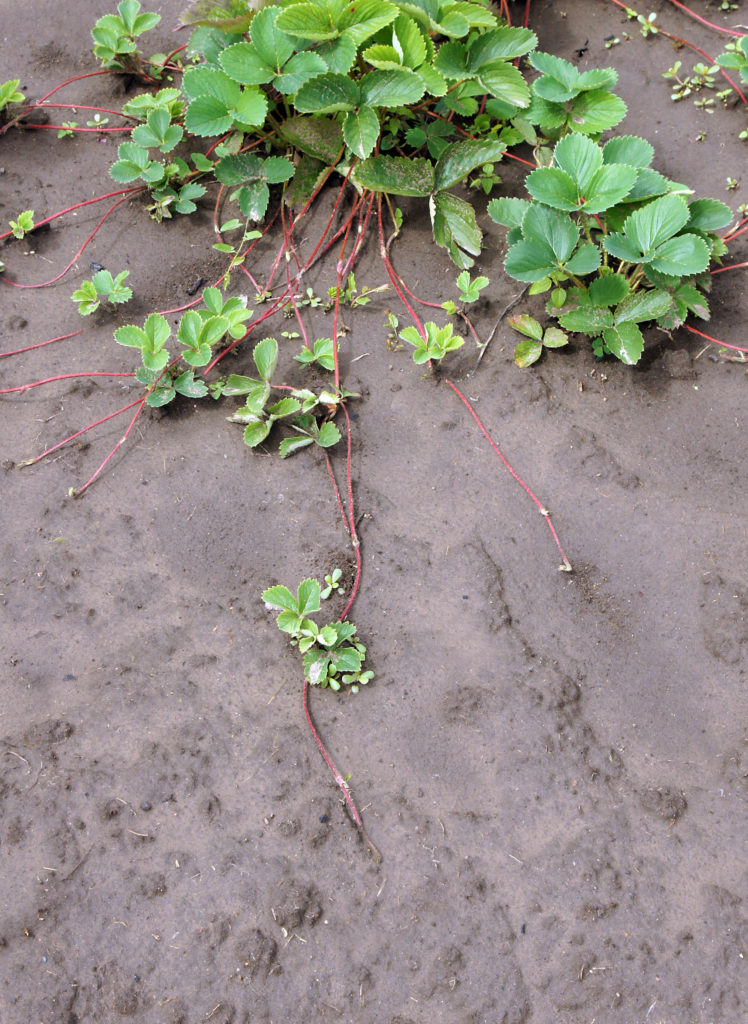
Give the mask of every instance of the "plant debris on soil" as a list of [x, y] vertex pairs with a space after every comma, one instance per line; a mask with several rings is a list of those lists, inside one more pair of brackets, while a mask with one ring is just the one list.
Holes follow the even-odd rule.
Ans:
[[[583, 336], [524, 370], [513, 362], [516, 334], [502, 322], [477, 369], [473, 339], [448, 357], [451, 375], [507, 458], [549, 510], [575, 572], [557, 573], [558, 553], [538, 510], [500, 464], [454, 391], [425, 376], [406, 349], [387, 342], [387, 313], [405, 314], [392, 288], [342, 312], [341, 382], [362, 398], [350, 404], [355, 519], [364, 567], [354, 617], [375, 676], [357, 695], [313, 690], [312, 715], [382, 857], [373, 856], [308, 733], [301, 703], [303, 672], [259, 596], [269, 587], [341, 571], [342, 590], [351, 592], [357, 560], [331, 489], [323, 450], [280, 461], [276, 441], [250, 452], [221, 405], [191, 402], [146, 412], [84, 499], [67, 497], [119, 441], [127, 424], [111, 420], [31, 468], [18, 464], [140, 395], [133, 379], [85, 377], [3, 397], [0, 728], [0, 1021], [4, 1024], [198, 1024], [738, 1024], [748, 1006], [746, 872], [748, 585], [745, 367], [693, 333], [649, 331], [639, 366], [596, 360]], [[104, 366], [131, 370], [131, 354], [113, 342], [114, 313], [103, 305], [82, 322], [69, 296], [94, 273], [129, 271], [129, 321], [179, 306], [225, 271], [226, 257], [213, 249], [212, 203], [158, 225], [134, 199], [109, 218], [71, 272], [53, 287], [30, 292], [0, 285], [2, 351], [86, 329], [47, 348], [0, 360], [0, 386]], [[669, 97], [673, 46], [602, 0], [533, 0], [529, 19], [542, 47], [584, 69], [614, 65], [628, 113], [619, 130], [651, 141], [658, 172], [736, 207], [745, 201], [745, 110], [731, 102], [710, 111]], [[4, 228], [25, 209], [41, 217], [102, 192], [119, 145], [116, 133], [57, 140], [55, 131], [28, 129], [0, 136], [0, 206]], [[2, 12], [3, 80], [18, 77], [30, 98], [94, 69], [89, 29], [113, 5], [32, 3]], [[411, 289], [440, 301], [456, 298], [456, 268], [433, 242], [426, 204], [405, 199], [405, 227], [389, 254]], [[87, 208], [0, 251], [15, 280], [43, 281], [60, 271], [97, 223], [99, 207]], [[506, 232], [484, 215], [485, 244], [474, 272], [488, 276], [473, 322], [482, 341], [523, 287], [504, 272]], [[708, 334], [745, 347], [745, 269], [715, 277]], [[649, 0], [658, 24], [715, 56], [727, 40], [665, 0]], [[81, 78], [64, 102], [117, 107], [129, 98], [127, 78]], [[355, 268], [359, 290], [388, 284], [373, 232]], [[145, 4], [163, 15], [151, 49], [173, 50], [181, 2]], [[304, 282], [324, 297], [336, 282], [335, 257], [317, 262]], [[701, 16], [729, 27], [746, 20], [746, 11], [693, 2]], [[501, 164], [499, 194], [525, 196], [523, 168]], [[332, 213], [334, 189], [322, 193], [307, 222], [311, 240]], [[227, 356], [228, 372], [251, 373], [253, 340]], [[544, 296], [525, 296], [516, 311], [545, 320]], [[301, 313], [324, 336], [332, 314], [311, 307]], [[258, 269], [267, 269], [277, 249], [265, 238], [256, 249]], [[745, 235], [731, 246], [730, 262], [745, 259]], [[345, 479], [345, 451], [330, 454], [340, 480]], [[347, 599], [335, 592], [329, 600], [334, 619]]]

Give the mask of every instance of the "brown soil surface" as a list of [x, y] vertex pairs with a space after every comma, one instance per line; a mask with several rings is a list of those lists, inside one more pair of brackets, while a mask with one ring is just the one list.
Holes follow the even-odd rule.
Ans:
[[[362, 589], [353, 611], [377, 678], [355, 697], [313, 692], [312, 712], [383, 856], [379, 865], [362, 843], [304, 723], [299, 663], [259, 599], [264, 587], [354, 564], [322, 458], [308, 451], [288, 461], [247, 450], [224, 405], [184, 402], [166, 414], [149, 414], [82, 500], [68, 499], [123, 434], [127, 417], [113, 420], [31, 469], [14, 465], [138, 396], [127, 379], [86, 378], [3, 398], [0, 728], [0, 1019], [2, 1023], [303, 1024], [738, 1024], [746, 1007], [746, 669], [748, 653], [746, 374], [688, 332], [651, 335], [640, 367], [596, 362], [583, 338], [526, 372], [513, 365], [511, 331], [503, 325], [474, 376], [475, 348], [466, 344], [449, 366], [508, 458], [548, 506], [575, 571], [564, 575], [543, 518], [501, 465], [452, 391], [423, 377], [407, 352], [386, 349], [385, 308], [407, 318], [391, 292], [344, 316], [343, 380], [364, 397], [353, 405], [353, 478], [364, 564]], [[74, 269], [54, 287], [30, 292], [0, 285], [3, 351], [83, 328], [80, 336], [0, 363], [2, 387], [65, 372], [132, 369], [132, 352], [112, 343], [112, 324], [183, 304], [195, 279], [216, 280], [223, 259], [212, 250], [211, 207], [157, 226], [138, 200], [112, 215]], [[737, 104], [708, 113], [672, 101], [661, 73], [676, 59], [666, 39], [642, 39], [620, 9], [599, 0], [534, 1], [530, 17], [544, 47], [586, 68], [614, 63], [630, 113], [619, 130], [651, 139], [660, 171], [736, 206], [746, 200], [744, 113]], [[55, 131], [10, 132], [0, 140], [1, 221], [30, 206], [41, 216], [109, 189], [117, 135], [57, 141]], [[34, 0], [2, 9], [2, 80], [15, 76], [37, 97], [70, 75], [93, 71], [89, 27], [110, 5]], [[32, 284], [58, 273], [106, 208], [94, 205], [1, 252], [8, 278]], [[455, 269], [430, 243], [425, 211], [413, 203], [392, 257], [413, 288], [436, 302], [454, 296]], [[93, 262], [129, 272], [135, 296], [123, 314], [80, 320], [69, 297]], [[504, 232], [484, 217], [487, 246], [479, 267], [492, 281], [476, 319], [483, 338], [519, 287], [503, 273]], [[745, 270], [715, 277], [710, 334], [744, 346]], [[123, 83], [107, 76], [80, 80], [59, 95], [62, 102], [117, 105], [125, 99]], [[661, 0], [648, 0], [660, 23], [716, 54], [724, 41]], [[386, 281], [373, 233], [357, 270], [358, 281], [373, 287]], [[172, 48], [179, 2], [163, 0], [164, 19], [147, 51]], [[335, 281], [334, 257], [317, 265], [309, 281], [322, 293]], [[303, 381], [291, 342], [282, 351], [287, 379]], [[324, 196], [304, 231], [309, 246], [331, 200]], [[306, 310], [310, 330], [330, 334], [330, 316]], [[694, 8], [731, 24], [742, 19], [695, 0]], [[261, 278], [278, 240], [262, 244], [255, 270]], [[250, 370], [251, 344], [230, 361], [232, 371]], [[519, 195], [521, 176], [507, 166], [505, 188]], [[743, 178], [741, 190], [725, 193], [726, 177]], [[730, 258], [746, 259], [742, 238]]]

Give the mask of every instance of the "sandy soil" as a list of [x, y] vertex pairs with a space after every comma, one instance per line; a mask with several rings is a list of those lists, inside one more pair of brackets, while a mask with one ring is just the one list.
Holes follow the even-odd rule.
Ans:
[[[369, 1024], [737, 1024], [746, 1006], [746, 656], [748, 652], [746, 374], [689, 334], [653, 335], [639, 368], [596, 362], [582, 338], [527, 372], [513, 366], [511, 332], [503, 326], [474, 377], [475, 350], [466, 345], [449, 365], [505, 453], [550, 509], [575, 573], [563, 574], [543, 519], [501, 466], [453, 393], [423, 377], [406, 352], [385, 347], [385, 308], [404, 315], [390, 293], [345, 316], [344, 382], [364, 396], [355, 406], [353, 470], [365, 575], [353, 612], [377, 678], [357, 696], [313, 693], [314, 717], [359, 804], [381, 865], [360, 841], [304, 723], [299, 665], [259, 598], [263, 587], [354, 564], [322, 459], [308, 452], [288, 461], [246, 449], [224, 406], [185, 402], [167, 415], [150, 415], [84, 499], [68, 499], [121, 436], [124, 420], [115, 420], [32, 469], [15, 464], [134, 398], [128, 383], [99, 378], [57, 384], [3, 399], [0, 729], [0, 1019], [3, 1024], [79, 1024], [127, 1019], [143, 1024], [355, 1022]], [[671, 101], [661, 74], [675, 59], [669, 42], [638, 37], [619, 9], [594, 0], [535, 1], [531, 19], [544, 47], [585, 67], [615, 64], [630, 114], [621, 129], [654, 142], [659, 170], [738, 207], [748, 188], [725, 194], [726, 176], [745, 177], [744, 112], [733, 105], [712, 115]], [[112, 216], [73, 271], [53, 288], [27, 292], [0, 285], [2, 350], [28, 345], [82, 326], [69, 296], [94, 262], [130, 272], [129, 320], [184, 303], [196, 279], [215, 280], [222, 265], [212, 248], [211, 209], [158, 226], [136, 201]], [[29, 206], [42, 215], [106, 190], [117, 137], [57, 141], [53, 131], [11, 132], [0, 140], [2, 222]], [[93, 67], [88, 32], [107, 4], [3, 4], [1, 78], [20, 77], [32, 96]], [[113, 344], [111, 316], [99, 312], [76, 338], [0, 363], [2, 387], [57, 373], [132, 368], [131, 353]], [[33, 284], [59, 271], [97, 222], [95, 206], [1, 252], [11, 278]], [[423, 211], [413, 204], [393, 259], [413, 287], [437, 302], [453, 295], [454, 268], [430, 245]], [[503, 274], [504, 233], [489, 221], [482, 269], [492, 280], [476, 323], [483, 338], [519, 287]], [[715, 278], [711, 334], [744, 345], [745, 279], [738, 270]], [[661, 23], [716, 54], [722, 41], [659, 0], [649, 0]], [[65, 92], [67, 103], [122, 103], [123, 84], [106, 77], [81, 80]], [[359, 283], [382, 285], [385, 276], [373, 235], [357, 272]], [[170, 47], [180, 3], [168, 1], [151, 50]], [[318, 265], [310, 282], [321, 292], [334, 282], [334, 260]], [[310, 329], [329, 334], [329, 316], [306, 311]], [[290, 346], [283, 357], [288, 379], [301, 380]], [[606, 51], [604, 39], [629, 30], [634, 38]], [[251, 364], [247, 347], [230, 364], [238, 372]], [[521, 178], [507, 167], [506, 188], [518, 192]]]

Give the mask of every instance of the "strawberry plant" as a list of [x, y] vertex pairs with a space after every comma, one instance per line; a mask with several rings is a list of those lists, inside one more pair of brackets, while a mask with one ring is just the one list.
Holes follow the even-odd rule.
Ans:
[[88, 316], [97, 310], [104, 299], [113, 305], [125, 303], [132, 297], [132, 290], [123, 283], [129, 275], [129, 270], [122, 271], [114, 279], [108, 270], [102, 269], [95, 274], [91, 280], [85, 280], [70, 298], [78, 304], [78, 312], [83, 316]]
[[637, 363], [645, 345], [639, 324], [652, 321], [666, 331], [681, 326], [689, 312], [708, 320], [709, 310], [705, 292], [710, 288], [709, 262], [724, 255], [727, 247], [716, 231], [730, 222], [732, 215], [725, 203], [712, 199], [685, 200], [688, 189], [663, 177], [649, 166], [654, 152], [649, 142], [634, 136], [621, 136], [601, 145], [582, 135], [572, 133], [555, 144], [552, 165], [534, 170], [525, 181], [531, 200], [500, 198], [489, 203], [489, 214], [497, 222], [510, 228], [504, 268], [515, 279], [532, 284], [535, 293], [554, 289], [548, 309], [564, 329], [590, 336], [596, 356], [610, 354], [628, 364]]
[[[342, 306], [359, 307], [391, 285], [412, 319], [406, 327], [388, 310], [388, 349], [412, 346], [414, 362], [438, 368], [445, 357], [465, 344], [451, 323], [420, 322], [410, 300], [460, 316], [485, 354], [465, 307], [478, 301], [489, 279], [469, 274], [485, 243], [472, 197], [501, 185], [497, 164], [509, 157], [528, 165], [527, 199], [497, 198], [488, 203], [491, 218], [509, 229], [505, 269], [535, 294], [549, 293], [547, 313], [561, 325], [547, 326], [524, 314], [508, 321], [523, 337], [514, 354], [519, 366], [529, 366], [548, 348], [565, 346], [568, 331], [589, 336], [594, 353], [635, 364], [643, 352], [642, 323], [673, 330], [691, 313], [708, 319], [709, 264], [727, 250], [717, 231], [731, 220], [728, 208], [714, 199], [689, 200], [690, 190], [652, 169], [653, 147], [632, 135], [600, 141], [627, 113], [612, 67], [583, 70], [555, 55], [539, 52], [533, 31], [509, 24], [510, 6], [503, 1], [495, 12], [484, 0], [283, 0], [279, 3], [197, 0], [181, 19], [193, 29], [188, 45], [146, 61], [138, 51], [139, 37], [157, 25], [160, 15], [143, 12], [137, 0], [123, 0], [93, 28], [94, 52], [107, 72], [133, 75], [153, 89], [128, 100], [121, 111], [85, 106], [86, 128], [72, 121], [47, 126], [63, 134], [127, 132], [109, 173], [120, 188], [43, 218], [39, 226], [94, 202], [114, 200], [68, 265], [48, 282], [30, 285], [4, 278], [13, 287], [44, 287], [69, 272], [110, 213], [139, 195], [156, 221], [192, 214], [211, 193], [215, 251], [225, 256], [225, 269], [213, 287], [181, 309], [153, 312], [141, 323], [117, 327], [115, 341], [139, 352], [137, 369], [90, 374], [134, 380], [143, 387], [137, 398], [43, 452], [39, 459], [125, 411], [134, 410], [121, 439], [77, 495], [91, 485], [132, 432], [143, 408], [166, 406], [182, 397], [240, 400], [229, 420], [240, 423], [249, 448], [276, 443], [282, 459], [308, 448], [326, 465], [355, 560], [355, 576], [344, 612], [336, 622], [316, 625], [321, 599], [340, 591], [341, 570], [326, 576], [324, 592], [317, 580], [304, 580], [296, 592], [273, 586], [262, 595], [304, 658], [304, 714], [360, 829], [364, 829], [344, 781], [326, 753], [306, 707], [308, 686], [356, 689], [372, 677], [364, 667], [365, 648], [346, 616], [358, 591], [362, 566], [352, 479], [351, 393], [343, 386], [338, 356]], [[393, 266], [389, 248], [403, 227], [403, 212], [391, 202], [401, 196], [420, 199], [428, 209], [432, 236], [459, 269], [459, 303], [417, 298]], [[270, 335], [253, 346], [251, 371], [221, 375], [217, 365], [272, 315], [296, 320], [277, 337], [303, 340], [290, 367], [331, 373], [331, 382], [309, 388], [280, 382], [281, 345]], [[125, 277], [101, 270], [73, 294], [82, 315], [129, 298]], [[358, 290], [354, 268], [373, 218], [389, 285]], [[509, 465], [466, 396], [445, 376], [440, 382], [458, 397], [501, 462], [528, 493], [545, 519], [567, 572], [571, 570], [546, 508]], [[323, 187], [336, 186], [332, 214], [307, 249], [306, 214]], [[741, 68], [743, 41], [719, 61], [698, 65], [685, 88], [712, 89], [715, 66]], [[336, 277], [321, 297], [304, 275], [336, 246]], [[261, 239], [280, 242], [265, 279], [249, 259]], [[0, 87], [0, 134], [14, 124], [4, 116], [8, 104], [24, 100], [15, 79]], [[246, 296], [229, 294], [233, 272], [248, 277], [258, 310], [249, 310]], [[31, 210], [20, 215], [3, 237], [23, 238], [35, 225]], [[3, 389], [3, 395], [90, 373], [76, 372]], [[330, 453], [344, 449], [345, 485], [339, 490]], [[305, 320], [331, 312], [331, 329], [310, 332]], [[632, 13], [646, 35], [657, 33], [653, 18]], [[532, 148], [534, 163], [511, 152], [521, 144]], [[47, 102], [55, 89], [27, 108], [69, 106]], [[389, 212], [394, 232], [387, 238], [382, 216]], [[169, 88], [158, 88], [158, 78], [169, 70]], [[174, 58], [186, 49], [186, 69]]]
[[17, 220], [10, 219], [9, 224], [13, 237], [20, 240], [26, 237], [26, 235], [33, 231], [35, 226], [33, 210], [25, 210], [18, 214]]
[[22, 103], [25, 99], [24, 95], [19, 89], [20, 79], [13, 79], [0, 84], [0, 125], [7, 119], [7, 109], [10, 104]]
[[400, 334], [401, 339], [414, 347], [413, 360], [417, 364], [422, 364], [428, 362], [440, 362], [448, 353], [461, 347], [464, 343], [464, 339], [454, 334], [454, 329], [451, 322], [440, 328], [436, 323], [429, 321], [423, 325], [423, 332], [414, 326], [407, 326]]
[[153, 76], [145, 71], [136, 40], [146, 32], [156, 27], [161, 20], [161, 15], [154, 13], [141, 11], [141, 4], [136, 0], [123, 0], [118, 6], [118, 13], [105, 15], [97, 21], [91, 33], [94, 41], [93, 52], [104, 68], [130, 73], [147, 82], [153, 81]]
[[[347, 621], [334, 621], [320, 628], [310, 616], [320, 611], [321, 587], [317, 579], [307, 579], [301, 582], [295, 595], [286, 586], [278, 585], [266, 589], [262, 595], [266, 608], [280, 611], [276, 621], [280, 630], [290, 635], [292, 646], [297, 646], [303, 657], [305, 677], [308, 683], [337, 691], [346, 685], [354, 693], [373, 678], [374, 672], [364, 669], [366, 648], [357, 635], [356, 625]], [[332, 576], [329, 588], [333, 587]]]

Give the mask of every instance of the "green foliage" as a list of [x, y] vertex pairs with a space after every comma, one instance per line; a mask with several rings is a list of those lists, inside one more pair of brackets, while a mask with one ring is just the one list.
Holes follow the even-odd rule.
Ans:
[[[614, 138], [602, 146], [584, 135], [568, 134], [556, 144], [551, 165], [531, 172], [526, 183], [532, 200], [502, 198], [489, 202], [488, 212], [495, 221], [509, 228], [505, 270], [516, 279], [533, 284], [535, 292], [553, 289], [548, 310], [566, 330], [588, 335], [599, 358], [608, 353], [628, 364], [638, 363], [645, 343], [638, 324], [652, 321], [668, 331], [680, 325], [690, 311], [706, 319], [710, 313], [703, 292], [710, 287], [709, 262], [722, 256], [727, 248], [716, 232], [731, 222], [731, 212], [725, 204], [715, 199], [696, 199], [689, 204], [682, 194], [686, 189], [651, 170], [652, 146], [634, 135]], [[546, 339], [535, 320], [513, 317], [513, 325], [531, 338], [521, 346], [518, 362], [525, 366], [538, 359]]]
[[17, 220], [10, 220], [9, 223], [13, 236], [17, 239], [21, 240], [34, 229], [34, 210], [24, 210], [18, 216]]
[[544, 330], [539, 322], [525, 313], [508, 318], [508, 323], [512, 328], [525, 336], [526, 340], [518, 343], [515, 349], [514, 355], [516, 364], [521, 368], [534, 364], [540, 357], [544, 348], [559, 348], [568, 344], [568, 337], [561, 329], [550, 327]]
[[430, 361], [439, 363], [449, 352], [460, 348], [464, 343], [464, 338], [454, 334], [453, 324], [449, 323], [440, 328], [436, 323], [429, 321], [424, 324], [425, 338], [415, 326], [408, 326], [400, 334], [400, 338], [414, 347], [413, 359], [416, 364], [423, 364]]
[[324, 600], [330, 597], [333, 592], [341, 594], [343, 593], [340, 581], [342, 577], [342, 570], [336, 567], [331, 574], [327, 574], [324, 579], [325, 586], [321, 593], [321, 598]]
[[293, 357], [299, 362], [305, 365], [316, 363], [323, 368], [329, 371], [334, 371], [334, 344], [332, 338], [319, 338], [314, 341], [312, 349], [303, 346], [301, 352]]
[[249, 220], [258, 221], [262, 220], [266, 212], [270, 196], [269, 185], [281, 183], [289, 180], [294, 174], [294, 166], [287, 158], [273, 156], [265, 158], [245, 153], [225, 155], [216, 165], [215, 172], [217, 179], [223, 184], [236, 188], [229, 198], [237, 201], [244, 216]]
[[0, 84], [0, 124], [6, 119], [5, 109], [12, 103], [22, 103], [25, 99], [24, 95], [18, 88], [21, 79], [14, 79]]
[[158, 108], [163, 108], [168, 112], [170, 121], [174, 122], [179, 120], [183, 117], [185, 104], [180, 90], [175, 88], [165, 88], [153, 93], [143, 93], [134, 97], [123, 106], [123, 113], [146, 122], [150, 112]]
[[[460, 299], [461, 303], [466, 304], [475, 302], [479, 300], [481, 291], [490, 283], [488, 278], [484, 276], [479, 276], [472, 280], [468, 271], [463, 271], [458, 276], [456, 280], [456, 284], [460, 292]], [[447, 300], [441, 305], [450, 315], [454, 315], [459, 311], [457, 306], [452, 300]]]
[[580, 133], [596, 138], [619, 123], [626, 114], [626, 104], [609, 90], [617, 82], [617, 72], [612, 68], [601, 68], [580, 72], [569, 62], [557, 56], [536, 51], [529, 56], [530, 62], [541, 74], [532, 85], [532, 103], [526, 117], [533, 123], [537, 123], [549, 139], [557, 139], [569, 132]]
[[71, 296], [72, 300], [78, 303], [78, 312], [83, 316], [91, 315], [100, 305], [103, 300], [107, 300], [111, 304], [121, 304], [127, 302], [132, 296], [132, 290], [123, 283], [129, 275], [129, 270], [122, 271], [114, 279], [108, 270], [104, 269], [95, 273], [92, 279], [83, 281], [78, 289]]
[[390, 286], [384, 285], [374, 288], [370, 288], [365, 285], [358, 291], [355, 275], [351, 272], [348, 276], [347, 283], [339, 288], [336, 284], [328, 289], [328, 294], [331, 306], [335, 303], [336, 299], [341, 303], [354, 308], [368, 304], [371, 300], [372, 295], [386, 291]]
[[741, 80], [748, 83], [748, 36], [744, 35], [732, 43], [726, 44], [726, 51], [717, 57], [717, 64], [721, 67], [729, 69], [738, 70], [740, 74]]
[[205, 194], [206, 186], [191, 180], [196, 174], [213, 169], [213, 163], [200, 154], [193, 154], [194, 171], [182, 157], [174, 157], [168, 164], [150, 154], [150, 150], [155, 149], [159, 155], [171, 152], [183, 138], [184, 130], [180, 125], [173, 123], [173, 119], [180, 116], [182, 105], [174, 95], [177, 90], [162, 90], [156, 95], [162, 99], [157, 103], [141, 102], [140, 96], [133, 101], [133, 116], [144, 116], [146, 121], [133, 129], [130, 141], [122, 142], [118, 149], [118, 159], [110, 168], [110, 174], [115, 181], [126, 184], [141, 179], [150, 191], [153, 202], [149, 209], [153, 218], [158, 221], [172, 217], [172, 211], [185, 215], [192, 213], [197, 209], [195, 201]]
[[[272, 401], [272, 379], [278, 363], [279, 349], [276, 339], [269, 337], [259, 342], [253, 351], [253, 359], [260, 378], [231, 374], [221, 386], [223, 396], [245, 396], [245, 403], [229, 418], [244, 425], [244, 441], [251, 448], [257, 447], [267, 439], [275, 422], [284, 421], [294, 434], [281, 440], [279, 447], [280, 457], [285, 458], [313, 444], [323, 448], [331, 447], [340, 440], [340, 432], [328, 416], [334, 415], [338, 405], [353, 394], [342, 389], [326, 388], [317, 393], [307, 389], [284, 388], [284, 397]], [[324, 418], [318, 423], [315, 411]]]
[[104, 68], [110, 68], [145, 77], [137, 44], [135, 39], [157, 26], [161, 19], [159, 14], [147, 12], [141, 13], [141, 4], [136, 0], [122, 0], [118, 6], [118, 14], [108, 14], [99, 19], [91, 32], [94, 42], [93, 52]]
[[[347, 685], [355, 693], [373, 678], [373, 672], [364, 670], [366, 648], [358, 637], [355, 625], [347, 621], [334, 621], [320, 628], [310, 617], [320, 611], [320, 598], [325, 595], [318, 580], [309, 578], [302, 581], [295, 594], [285, 586], [279, 585], [266, 589], [261, 596], [267, 609], [280, 611], [276, 621], [280, 630], [290, 635], [292, 646], [297, 646], [303, 657], [305, 676], [310, 684], [337, 691]], [[336, 569], [331, 577], [326, 577], [327, 593], [335, 588], [341, 573]]]

